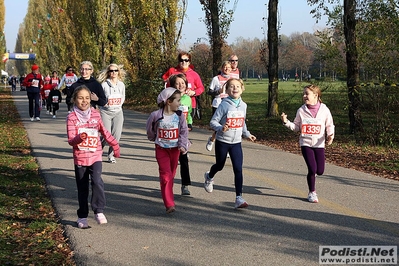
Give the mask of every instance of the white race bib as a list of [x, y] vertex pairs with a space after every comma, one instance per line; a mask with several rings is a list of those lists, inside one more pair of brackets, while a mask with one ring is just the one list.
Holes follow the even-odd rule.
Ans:
[[78, 131], [79, 135], [80, 134], [84, 132], [88, 135], [87, 136], [86, 140], [85, 140], [79, 144], [78, 145], [79, 150], [86, 150], [94, 152], [96, 151], [98, 144], [98, 139], [99, 141], [98, 135], [99, 137], [98, 131], [97, 129], [89, 128], [79, 128]]
[[229, 130], [238, 130], [244, 127], [244, 120], [245, 119], [243, 111], [228, 111], [227, 116], [227, 121], [229, 128]]

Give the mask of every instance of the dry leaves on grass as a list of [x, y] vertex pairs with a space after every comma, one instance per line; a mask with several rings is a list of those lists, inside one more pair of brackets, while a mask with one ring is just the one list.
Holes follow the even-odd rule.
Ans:
[[[358, 147], [340, 144], [341, 143], [334, 143], [333, 145], [326, 147], [326, 161], [335, 165], [363, 172], [390, 179], [399, 180], [399, 174], [397, 165], [399, 164], [399, 151], [393, 149], [389, 150], [384, 150], [377, 148], [367, 147], [367, 148], [359, 146]], [[297, 138], [296, 140], [290, 139], [291, 140], [265, 141], [259, 141], [263, 144], [278, 149], [290, 152], [296, 154], [300, 154], [300, 149]], [[386, 166], [383, 168], [380, 166]]]

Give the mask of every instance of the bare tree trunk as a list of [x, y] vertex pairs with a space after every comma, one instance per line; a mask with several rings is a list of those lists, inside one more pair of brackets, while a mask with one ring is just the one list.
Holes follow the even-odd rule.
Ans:
[[359, 75], [358, 54], [356, 44], [356, 19], [355, 15], [356, 11], [356, 0], [344, 0], [344, 32], [346, 43], [346, 51], [347, 73], [347, 83], [348, 91], [349, 107], [349, 111], [350, 133], [353, 134], [358, 131], [362, 131], [362, 122], [360, 110], [360, 98], [358, 88], [359, 90]]
[[218, 73], [219, 69], [222, 62], [222, 50], [223, 42], [221, 36], [220, 30], [219, 13], [219, 1], [210, 1], [211, 19], [212, 37], [211, 41], [212, 47], [213, 61], [212, 70], [215, 77]]
[[269, 0], [268, 9], [268, 39], [269, 55], [268, 74], [269, 78], [268, 99], [268, 104], [267, 117], [278, 116], [278, 66], [278, 39], [277, 18], [277, 14], [278, 0]]

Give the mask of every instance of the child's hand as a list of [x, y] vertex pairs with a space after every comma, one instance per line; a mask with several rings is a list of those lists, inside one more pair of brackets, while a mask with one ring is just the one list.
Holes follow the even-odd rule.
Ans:
[[229, 124], [226, 122], [222, 129], [223, 133], [224, 132], [228, 131], [229, 127]]
[[329, 135], [328, 137], [327, 135], [327, 145], [331, 145], [333, 141], [333, 135]]
[[190, 89], [188, 90], [187, 91], [187, 95], [191, 97], [193, 97], [195, 95], [195, 91], [194, 91]]
[[114, 156], [114, 157], [119, 158], [120, 156], [120, 147], [118, 143], [117, 145], [113, 146]]
[[93, 92], [92, 91], [90, 97], [92, 101], [98, 101], [99, 99], [99, 97]]
[[283, 112], [281, 115], [282, 122], [285, 124], [287, 123], [288, 119], [287, 120], [287, 115]]
[[80, 137], [83, 141], [87, 139], [87, 137], [88, 137], [86, 132], [82, 132], [81, 134], [80, 132]]
[[179, 147], [179, 151], [183, 154], [186, 154], [188, 152], [185, 148], [181, 147]]
[[253, 135], [250, 135], [249, 138], [253, 143], [256, 139], [257, 138]]

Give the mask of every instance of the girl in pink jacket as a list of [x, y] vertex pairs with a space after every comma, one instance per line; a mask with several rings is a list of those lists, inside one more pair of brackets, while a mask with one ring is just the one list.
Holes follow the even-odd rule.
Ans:
[[100, 134], [113, 148], [115, 157], [120, 157], [120, 148], [117, 141], [105, 128], [101, 119], [100, 113], [90, 105], [90, 99], [91, 91], [83, 85], [76, 88], [72, 96], [73, 109], [67, 118], [67, 130], [68, 142], [73, 148], [73, 154], [75, 169], [75, 175], [78, 193], [79, 208], [77, 212], [78, 217], [77, 224], [79, 228], [89, 228], [87, 219], [89, 211], [88, 205], [89, 189], [89, 185], [90, 179], [92, 189], [91, 206], [98, 224], [104, 224], [108, 221], [103, 213], [105, 206], [105, 202], [104, 183], [101, 177], [102, 169], [102, 155], [103, 151], [100, 139]]
[[307, 198], [309, 202], [317, 203], [318, 199], [315, 186], [316, 175], [321, 175], [324, 173], [325, 165], [325, 142], [327, 139], [327, 145], [331, 145], [333, 141], [335, 128], [330, 110], [321, 100], [321, 91], [319, 87], [315, 85], [309, 85], [304, 88], [303, 100], [306, 103], [297, 110], [296, 116], [293, 122], [291, 122], [287, 119], [287, 115], [283, 112], [281, 116], [284, 125], [288, 128], [294, 131], [300, 131], [300, 136], [299, 141], [302, 153], [308, 168], [307, 181], [309, 192]]

